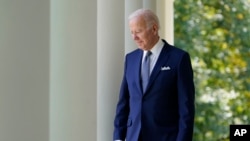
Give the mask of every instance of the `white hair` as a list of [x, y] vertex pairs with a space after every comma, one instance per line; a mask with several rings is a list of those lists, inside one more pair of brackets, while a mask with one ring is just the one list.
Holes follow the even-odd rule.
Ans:
[[139, 9], [137, 10], [131, 14], [130, 13], [128, 20], [129, 18], [129, 21], [133, 19], [133, 18], [140, 17], [142, 16], [144, 20], [145, 20], [147, 24], [147, 28], [153, 27], [151, 26], [154, 24], [155, 24], [159, 27], [157, 28], [160, 29], [159, 19], [158, 19], [157, 15], [150, 10], [148, 9]]

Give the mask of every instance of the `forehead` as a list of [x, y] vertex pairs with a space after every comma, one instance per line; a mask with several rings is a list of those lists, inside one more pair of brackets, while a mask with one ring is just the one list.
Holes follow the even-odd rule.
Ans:
[[142, 28], [140, 29], [146, 28], [146, 22], [142, 16], [137, 16], [139, 17], [135, 17], [129, 21], [129, 25], [131, 29], [134, 28]]

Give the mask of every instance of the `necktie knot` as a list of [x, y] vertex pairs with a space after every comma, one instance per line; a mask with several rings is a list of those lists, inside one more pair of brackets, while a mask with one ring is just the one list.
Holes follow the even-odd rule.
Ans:
[[151, 51], [147, 51], [146, 56], [147, 57], [148, 57], [153, 53]]
[[144, 58], [144, 64], [148, 67], [150, 67], [150, 55], [153, 53], [151, 51], [147, 51], [147, 52]]

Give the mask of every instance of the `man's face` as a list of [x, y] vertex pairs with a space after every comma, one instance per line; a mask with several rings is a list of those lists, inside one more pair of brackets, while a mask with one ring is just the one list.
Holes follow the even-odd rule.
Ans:
[[141, 17], [135, 17], [135, 18], [130, 20], [129, 25], [132, 36], [133, 39], [139, 48], [145, 50], [149, 50], [154, 46], [154, 42], [155, 36], [158, 36], [156, 30], [155, 31], [154, 26], [148, 28], [147, 25], [147, 24], [143, 18]]

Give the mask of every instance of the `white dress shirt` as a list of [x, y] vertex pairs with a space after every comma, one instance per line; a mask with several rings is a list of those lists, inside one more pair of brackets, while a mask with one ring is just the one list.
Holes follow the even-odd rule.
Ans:
[[[159, 58], [160, 53], [164, 45], [164, 42], [159, 38], [158, 42], [154, 45], [154, 47], [150, 50], [152, 54], [150, 56], [150, 75], [156, 63], [158, 58]], [[142, 62], [143, 62], [145, 57], [147, 53], [147, 51], [144, 51], [143, 53], [143, 57]]]

